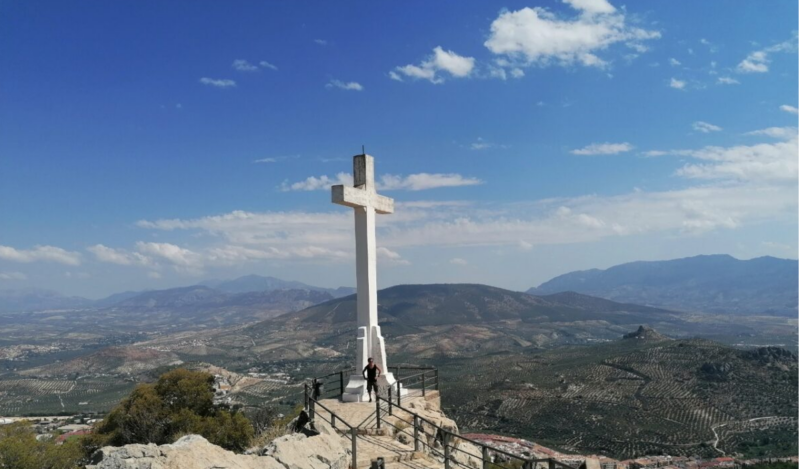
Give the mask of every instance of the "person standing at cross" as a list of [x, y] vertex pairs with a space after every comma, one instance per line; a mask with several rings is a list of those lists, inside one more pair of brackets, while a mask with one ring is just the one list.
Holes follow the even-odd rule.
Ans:
[[372, 402], [372, 392], [374, 389], [377, 400], [378, 393], [377, 380], [380, 376], [382, 372], [381, 368], [376, 364], [374, 363], [373, 358], [369, 358], [368, 363], [362, 371], [362, 375], [367, 382], [367, 392], [369, 396], [369, 402]]

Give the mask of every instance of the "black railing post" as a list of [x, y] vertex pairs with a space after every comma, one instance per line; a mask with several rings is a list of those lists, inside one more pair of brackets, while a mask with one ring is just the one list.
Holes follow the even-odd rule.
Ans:
[[388, 412], [391, 417], [392, 415], [392, 388], [393, 387], [389, 386], [388, 391]]
[[331, 425], [334, 430], [336, 429], [336, 418], [335, 414], [331, 413]]
[[422, 395], [424, 398], [425, 394], [425, 373], [427, 372], [423, 371], [422, 376]]
[[312, 397], [309, 401], [309, 418], [312, 422], [315, 418], [315, 401]]
[[451, 466], [450, 461], [450, 437], [449, 432], [443, 431], [443, 441], [445, 465], [445, 469], [450, 469]]
[[415, 452], [420, 452], [419, 430], [420, 425], [419, 422], [419, 418], [415, 413], [414, 416], [414, 442]]
[[488, 469], [491, 462], [490, 460], [489, 451], [488, 447], [484, 445], [481, 446], [482, 450], [482, 468], [484, 469]]
[[309, 390], [308, 383], [304, 383], [304, 408], [307, 409], [309, 408]]
[[399, 380], [397, 382], [397, 405], [400, 406], [401, 406], [401, 384]]
[[556, 463], [555, 459], [551, 458], [548, 458], [548, 469], [556, 469]]
[[380, 397], [376, 396], [376, 417], [377, 429], [380, 430], [381, 426], [381, 414]]
[[352, 460], [351, 469], [357, 469], [357, 429], [354, 427], [351, 428], [352, 451]]
[[344, 371], [340, 371], [340, 398], [343, 396], [344, 392]]

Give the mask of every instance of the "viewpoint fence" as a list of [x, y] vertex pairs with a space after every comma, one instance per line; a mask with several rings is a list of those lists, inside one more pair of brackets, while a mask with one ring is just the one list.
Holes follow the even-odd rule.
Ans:
[[[475, 469], [459, 460], [458, 454], [481, 460], [483, 469], [576, 469], [553, 458], [529, 459], [463, 436], [443, 428], [403, 406], [403, 399], [427, 395], [439, 389], [438, 369], [431, 367], [398, 366], [388, 368], [394, 373], [397, 383], [380, 391], [375, 402], [375, 411], [358, 425], [353, 426], [323, 404], [319, 400], [341, 398], [345, 389], [345, 381], [356, 369], [352, 368], [315, 378], [304, 385], [304, 403], [312, 426], [317, 419], [326, 421], [338, 433], [350, 440], [352, 447], [351, 469], [357, 469], [358, 441], [367, 428], [374, 425], [378, 431], [385, 425], [393, 428], [395, 434], [405, 434], [414, 444], [414, 451], [429, 453], [444, 460], [444, 469]], [[473, 454], [460, 447], [460, 442], [467, 442], [479, 448], [481, 454]]]
[[[408, 397], [425, 396], [432, 391], [439, 391], [439, 382], [438, 369], [433, 367], [403, 366], [387, 367], [394, 375], [396, 383], [390, 387], [379, 389], [379, 394], [391, 400], [396, 399], [399, 405], [402, 401], [402, 393]], [[305, 385], [307, 396], [313, 397], [318, 400], [323, 399], [341, 398], [343, 394], [350, 375], [359, 372], [354, 367], [337, 372], [314, 378]], [[405, 389], [405, 393], [400, 391]]]
[[[387, 425], [393, 428], [396, 434], [404, 433], [409, 439], [413, 439], [415, 451], [427, 452], [443, 459], [445, 469], [453, 469], [454, 465], [466, 469], [473, 469], [473, 467], [458, 460], [456, 453], [461, 453], [469, 457], [479, 459], [482, 463], [482, 469], [551, 469], [576, 469], [571, 466], [552, 458], [536, 459], [528, 459], [447, 430], [397, 403], [379, 396], [376, 402], [375, 422], [378, 429], [383, 425]], [[474, 454], [459, 447], [459, 441], [470, 443], [480, 448], [480, 454]], [[386, 417], [390, 417], [405, 425], [397, 425]], [[401, 417], [399, 413], [405, 414], [406, 418]], [[431, 433], [426, 430], [426, 426], [430, 429]]]

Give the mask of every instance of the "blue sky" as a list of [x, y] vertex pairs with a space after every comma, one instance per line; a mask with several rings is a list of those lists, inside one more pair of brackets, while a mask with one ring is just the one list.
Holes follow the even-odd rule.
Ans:
[[743, 259], [765, 255], [798, 258], [797, 104], [798, 100], [797, 2], [617, 2], [572, 0], [561, 2], [424, 2], [415, 3], [263, 2], [1, 2], [0, 13], [0, 288], [42, 287], [93, 298], [124, 290], [168, 287], [253, 273], [334, 286], [354, 284], [352, 213], [330, 203], [329, 186], [344, 180], [362, 144], [375, 157], [381, 192], [396, 199], [396, 214], [379, 217], [379, 283], [477, 282], [522, 290], [570, 270], [609, 266], [624, 262], [726, 252]]

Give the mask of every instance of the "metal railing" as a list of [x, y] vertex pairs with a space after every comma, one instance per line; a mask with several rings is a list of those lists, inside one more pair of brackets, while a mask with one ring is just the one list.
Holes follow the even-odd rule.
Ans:
[[[390, 371], [394, 371], [396, 383], [387, 390], [387, 397], [388, 401], [392, 401], [394, 395], [398, 405], [401, 405], [404, 392], [405, 391], [406, 397], [425, 396], [431, 391], [439, 391], [439, 384], [438, 369], [433, 367], [412, 367], [408, 366], [402, 367], [389, 367]], [[401, 376], [401, 371], [407, 371], [406, 376]]]
[[[401, 390], [405, 390], [405, 394], [410, 397], [420, 395], [424, 397], [430, 392], [439, 390], [439, 384], [438, 369], [431, 367], [401, 366], [390, 367], [385, 371], [393, 372], [396, 382], [389, 388], [381, 391], [390, 399], [396, 399], [399, 405], [402, 401], [402, 394]], [[340, 398], [343, 394], [350, 375], [358, 373], [354, 367], [314, 378], [305, 384], [306, 394], [318, 400], [323, 399]]]
[[[342, 396], [346, 385], [346, 381], [349, 377], [351, 373], [355, 371], [355, 368], [346, 369], [320, 377], [313, 378], [310, 382], [305, 385], [307, 394], [311, 396], [316, 396], [315, 399], [338, 398]], [[315, 394], [318, 389], [320, 394]]]
[[[382, 424], [388, 425], [394, 428], [396, 434], [403, 433], [409, 438], [413, 438], [415, 451], [423, 451], [443, 458], [445, 469], [453, 469], [454, 464], [465, 469], [473, 469], [470, 465], [459, 462], [455, 455], [459, 452], [473, 458], [480, 459], [482, 463], [482, 469], [537, 469], [547, 467], [547, 469], [576, 469], [571, 466], [552, 458], [536, 459], [528, 459], [503, 450], [449, 431], [397, 403], [379, 396], [376, 402], [375, 422], [377, 427], [380, 431]], [[459, 441], [468, 442], [480, 448], [481, 454], [477, 455], [459, 448]], [[400, 426], [395, 424], [388, 420], [388, 416], [406, 425]], [[423, 423], [427, 424], [432, 430], [434, 434], [428, 434]], [[398, 411], [407, 415], [405, 419], [400, 416]], [[441, 446], [441, 450], [435, 447], [437, 443]]]

